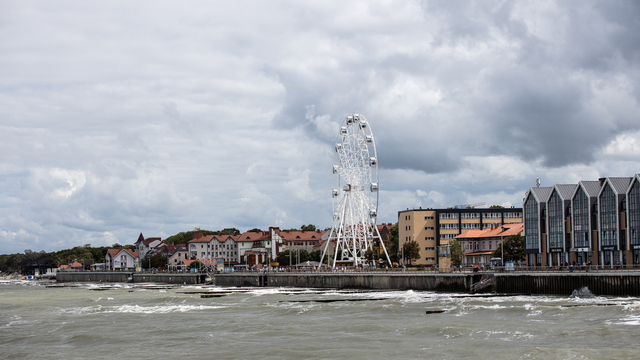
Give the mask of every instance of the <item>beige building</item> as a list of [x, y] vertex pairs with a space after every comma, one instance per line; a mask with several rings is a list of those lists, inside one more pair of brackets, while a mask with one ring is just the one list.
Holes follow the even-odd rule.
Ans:
[[[470, 230], [482, 230], [506, 224], [517, 223], [522, 223], [522, 208], [506, 208], [460, 209], [455, 208], [445, 209], [408, 209], [404, 211], [399, 211], [398, 216], [399, 248], [409, 241], [416, 241], [420, 248], [420, 258], [412, 264], [432, 266], [438, 264], [438, 246], [446, 245], [458, 235]], [[402, 254], [398, 254], [400, 259]]]

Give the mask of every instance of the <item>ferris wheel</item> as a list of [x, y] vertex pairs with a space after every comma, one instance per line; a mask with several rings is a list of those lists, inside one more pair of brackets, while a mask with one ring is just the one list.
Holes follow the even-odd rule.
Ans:
[[[333, 171], [334, 178], [332, 191], [333, 205], [333, 225], [328, 240], [335, 243], [335, 251], [333, 255], [333, 265], [342, 263], [356, 266], [366, 263], [366, 250], [374, 251], [374, 243], [379, 243], [387, 259], [391, 263], [385, 247], [376, 225], [379, 195], [378, 188], [378, 168], [377, 155], [374, 138], [369, 124], [364, 116], [357, 114], [346, 116], [340, 128], [335, 148]], [[322, 254], [321, 263], [327, 250], [329, 246], [326, 246]]]

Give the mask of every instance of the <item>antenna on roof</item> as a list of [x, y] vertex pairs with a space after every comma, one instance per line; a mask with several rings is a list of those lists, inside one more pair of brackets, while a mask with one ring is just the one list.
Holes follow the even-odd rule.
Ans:
[[539, 187], [540, 185], [540, 181], [539, 177], [536, 177], [536, 187]]

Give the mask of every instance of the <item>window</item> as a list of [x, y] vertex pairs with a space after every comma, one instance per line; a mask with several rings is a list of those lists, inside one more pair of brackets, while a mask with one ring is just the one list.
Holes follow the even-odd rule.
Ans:
[[525, 216], [524, 221], [525, 249], [539, 249], [539, 225], [538, 203], [532, 193], [530, 193], [525, 203], [525, 207], [524, 212]]
[[425, 240], [428, 241], [435, 241], [435, 238], [433, 237], [425, 237]]
[[605, 182], [605, 187], [600, 198], [600, 211], [602, 236], [601, 243], [604, 246], [610, 246], [617, 245], [617, 216], [616, 195], [609, 184]]
[[457, 223], [451, 224], [442, 224], [441, 222], [440, 227], [440, 229], [443, 230], [458, 229], [458, 225]]
[[435, 258], [431, 257], [427, 257], [426, 260], [427, 261], [435, 261]]
[[635, 181], [629, 193], [628, 200], [629, 204], [628, 209], [629, 222], [628, 227], [631, 231], [629, 242], [633, 245], [640, 245], [640, 231], [635, 231], [640, 228], [640, 181]]
[[553, 249], [564, 248], [564, 224], [563, 201], [557, 191], [554, 190], [552, 195], [547, 204], [548, 212], [549, 240], [550, 248]]
[[434, 230], [434, 227], [425, 227], [425, 230]]
[[430, 251], [434, 251], [435, 249], [435, 247], [425, 247], [425, 250]]
[[440, 219], [458, 219], [458, 214], [456, 213], [440, 213], [439, 216]]
[[434, 217], [432, 216], [425, 216], [424, 220], [434, 220]]

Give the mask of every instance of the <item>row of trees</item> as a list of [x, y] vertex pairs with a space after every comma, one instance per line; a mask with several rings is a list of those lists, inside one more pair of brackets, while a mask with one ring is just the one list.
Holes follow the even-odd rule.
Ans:
[[[37, 252], [27, 249], [23, 253], [0, 255], [0, 272], [10, 273], [11, 272], [21, 271], [24, 264], [30, 262], [44, 262], [47, 267], [58, 267], [64, 264], [69, 264], [76, 260], [81, 263], [96, 262], [104, 262], [105, 256], [110, 247], [91, 247], [89, 243], [85, 245], [48, 253], [44, 251]], [[120, 247], [120, 244], [115, 244], [111, 247]]]

